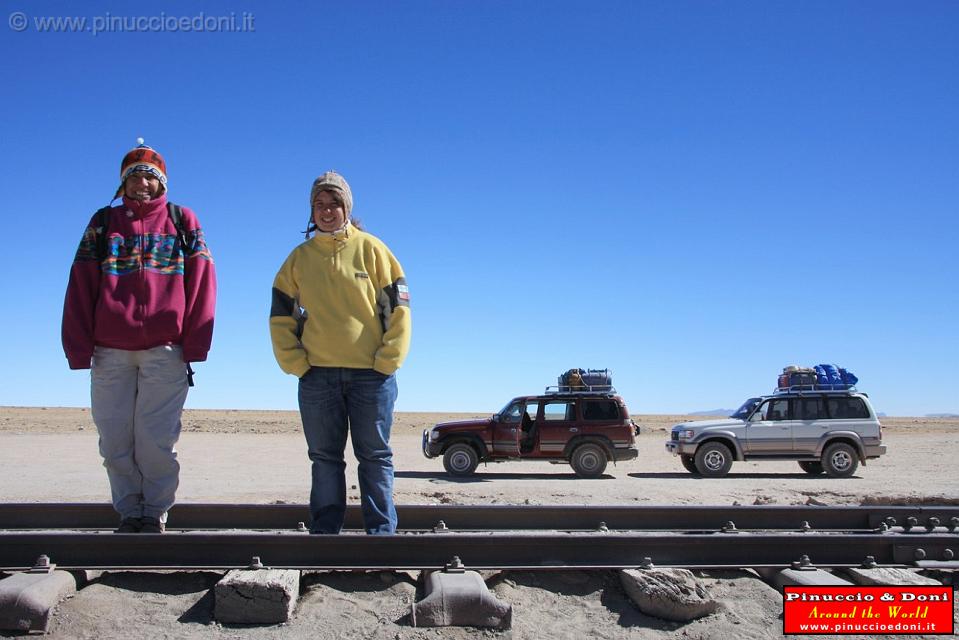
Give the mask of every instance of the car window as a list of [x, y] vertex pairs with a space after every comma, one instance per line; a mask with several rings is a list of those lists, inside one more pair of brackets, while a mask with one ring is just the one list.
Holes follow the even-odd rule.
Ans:
[[544, 421], [566, 421], [575, 419], [575, 404], [571, 401], [549, 401], [544, 404]]
[[784, 398], [769, 400], [762, 405], [759, 410], [760, 414], [762, 420], [773, 421], [780, 421], [789, 419], [789, 400]]
[[611, 400], [587, 400], [583, 402], [583, 419], [586, 421], [607, 421], [616, 420], [620, 418], [619, 408], [616, 402]]
[[753, 409], [762, 398], [749, 398], [729, 417], [744, 420], [748, 418]]
[[828, 403], [829, 416], [838, 419], [858, 419], [869, 418], [869, 412], [863, 400], [857, 397], [838, 397], [834, 398], [829, 398]]
[[516, 403], [509, 406], [506, 411], [503, 412], [502, 417], [503, 422], [512, 423], [520, 422], [521, 417], [525, 409], [524, 403]]
[[794, 409], [796, 413], [796, 419], [803, 420], [816, 420], [828, 417], [827, 416], [825, 404], [822, 397], [802, 397], [794, 399]]
[[527, 402], [525, 407], [525, 411], [530, 420], [535, 420], [537, 416], [538, 405], [538, 401], [533, 400]]

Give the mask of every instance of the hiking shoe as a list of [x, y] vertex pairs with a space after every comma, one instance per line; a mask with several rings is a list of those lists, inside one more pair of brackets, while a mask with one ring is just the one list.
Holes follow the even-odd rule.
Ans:
[[139, 531], [141, 533], [164, 533], [165, 529], [165, 524], [156, 518], [150, 517], [142, 517], [142, 525]]
[[115, 533], [138, 533], [142, 530], [143, 523], [140, 517], [128, 517], [127, 518], [123, 518], [119, 526], [115, 531]]

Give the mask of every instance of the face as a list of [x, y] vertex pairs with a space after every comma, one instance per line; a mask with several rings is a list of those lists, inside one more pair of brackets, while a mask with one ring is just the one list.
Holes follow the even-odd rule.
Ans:
[[346, 215], [343, 206], [339, 203], [331, 192], [327, 191], [320, 191], [314, 200], [312, 210], [313, 221], [321, 231], [329, 233], [340, 229], [346, 221]]
[[124, 194], [131, 199], [143, 202], [149, 201], [157, 197], [160, 191], [160, 183], [158, 178], [151, 174], [144, 172], [135, 172], [128, 177], [124, 184]]

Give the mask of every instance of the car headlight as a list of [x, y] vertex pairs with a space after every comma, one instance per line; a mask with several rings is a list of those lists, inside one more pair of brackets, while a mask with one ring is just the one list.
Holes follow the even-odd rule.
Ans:
[[689, 440], [693, 439], [694, 435], [694, 430], [688, 429], [679, 431], [679, 438], [682, 440]]
[[438, 439], [439, 438], [439, 434], [435, 429], [431, 429], [430, 432], [429, 437], [430, 441], [434, 441]]

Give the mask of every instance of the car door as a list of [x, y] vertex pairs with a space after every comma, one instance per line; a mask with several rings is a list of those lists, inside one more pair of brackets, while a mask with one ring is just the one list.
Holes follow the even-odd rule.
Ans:
[[576, 408], [575, 401], [571, 399], [549, 399], [542, 402], [541, 410], [537, 418], [536, 428], [539, 434], [539, 451], [545, 457], [557, 457], [562, 455], [566, 445], [570, 438], [578, 434], [579, 430], [576, 419]]
[[749, 454], [760, 455], [790, 454], [793, 448], [790, 398], [771, 398], [762, 403], [758, 409], [754, 412], [746, 428], [746, 441], [744, 445], [744, 451]]
[[520, 453], [520, 442], [522, 423], [522, 418], [525, 412], [525, 403], [521, 401], [515, 401], [501, 413], [493, 425], [493, 457], [518, 457]]
[[632, 442], [632, 427], [628, 425], [628, 420], [624, 418], [619, 404], [613, 398], [584, 398], [578, 401], [582, 419], [581, 424], [586, 433], [608, 439], [616, 447], [625, 447]]
[[823, 396], [804, 396], [793, 399], [794, 416], [793, 429], [793, 443], [794, 451], [798, 453], [814, 455], [823, 435], [831, 428], [827, 418], [825, 403]]

